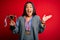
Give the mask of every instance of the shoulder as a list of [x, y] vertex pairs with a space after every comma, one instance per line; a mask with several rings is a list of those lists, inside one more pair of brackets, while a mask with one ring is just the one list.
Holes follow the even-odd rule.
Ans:
[[16, 19], [19, 20], [20, 20], [24, 18], [23, 16], [20, 16]]
[[41, 18], [37, 15], [35, 15], [34, 17], [35, 19], [39, 19]]

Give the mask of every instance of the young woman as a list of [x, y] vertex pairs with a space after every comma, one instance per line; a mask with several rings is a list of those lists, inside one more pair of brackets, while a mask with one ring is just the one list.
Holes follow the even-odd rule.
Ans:
[[24, 7], [23, 15], [18, 18], [16, 22], [16, 26], [15, 23], [13, 20], [10, 22], [10, 26], [12, 27], [16, 27], [13, 29], [12, 30], [14, 34], [17, 33], [19, 34], [19, 40], [38, 40], [38, 33], [44, 32], [43, 31], [45, 27], [45, 22], [52, 17], [52, 15], [46, 16], [44, 15], [41, 21], [40, 18], [40, 17], [36, 15], [36, 12], [33, 4], [31, 3], [33, 2], [27, 2]]

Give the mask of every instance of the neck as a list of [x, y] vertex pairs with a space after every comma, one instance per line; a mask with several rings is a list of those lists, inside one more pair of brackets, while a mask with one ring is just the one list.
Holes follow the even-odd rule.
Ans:
[[25, 18], [26, 22], [29, 22], [31, 20], [32, 16], [27, 17], [26, 15]]
[[26, 16], [27, 18], [31, 18], [33, 16]]

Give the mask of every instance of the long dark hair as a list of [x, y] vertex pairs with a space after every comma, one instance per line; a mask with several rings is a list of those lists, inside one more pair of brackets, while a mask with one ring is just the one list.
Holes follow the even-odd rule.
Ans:
[[30, 3], [31, 3], [33, 7], [33, 11], [32, 16], [35, 16], [36, 15], [36, 11], [34, 6], [32, 2], [26, 2], [24, 6], [24, 10], [22, 16], [27, 16], [26, 9], [27, 4]]

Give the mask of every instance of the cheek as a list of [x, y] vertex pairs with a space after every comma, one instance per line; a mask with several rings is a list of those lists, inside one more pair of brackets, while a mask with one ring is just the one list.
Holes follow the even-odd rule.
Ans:
[[28, 11], [27, 7], [26, 9], [26, 13]]
[[33, 9], [30, 10], [33, 12]]

